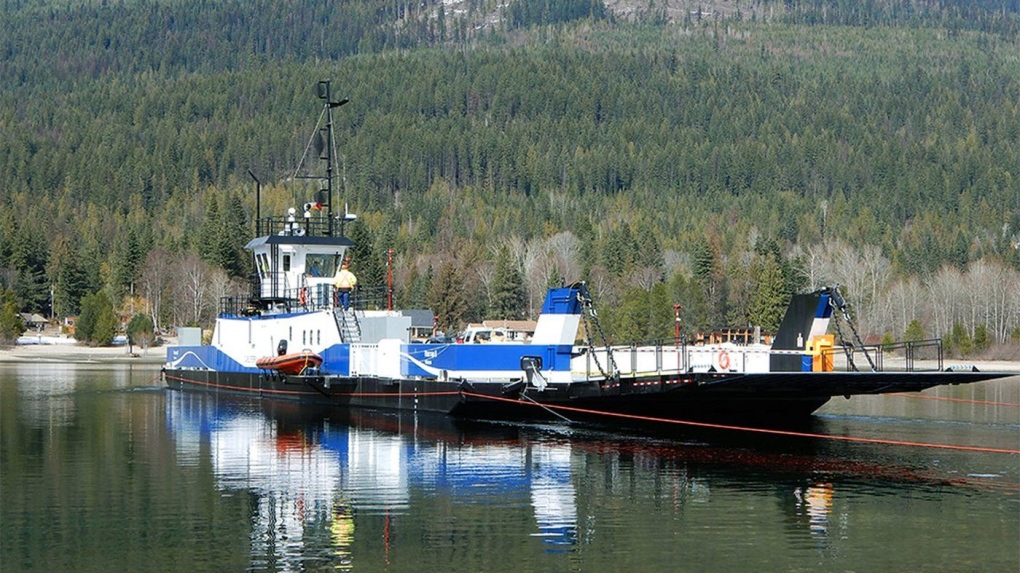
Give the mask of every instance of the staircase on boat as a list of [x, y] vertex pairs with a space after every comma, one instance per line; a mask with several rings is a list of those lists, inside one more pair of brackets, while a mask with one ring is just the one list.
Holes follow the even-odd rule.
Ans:
[[333, 310], [334, 317], [343, 342], [346, 343], [357, 343], [361, 341], [361, 329], [353, 308], [345, 310], [341, 307], [335, 307]]

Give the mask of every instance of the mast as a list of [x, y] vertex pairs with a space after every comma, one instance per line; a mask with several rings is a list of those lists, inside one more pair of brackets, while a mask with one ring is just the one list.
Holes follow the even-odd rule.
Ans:
[[318, 97], [323, 100], [326, 114], [325, 133], [325, 142], [326, 152], [324, 158], [326, 162], [326, 181], [327, 185], [326, 192], [326, 200], [328, 223], [328, 236], [334, 236], [333, 193], [334, 148], [334, 140], [332, 110], [349, 102], [348, 97], [338, 101], [332, 101], [331, 86], [331, 79], [318, 82]]

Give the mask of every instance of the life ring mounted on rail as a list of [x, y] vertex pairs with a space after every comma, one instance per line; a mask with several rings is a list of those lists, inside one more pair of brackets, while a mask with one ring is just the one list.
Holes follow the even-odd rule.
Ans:
[[718, 357], [718, 364], [721, 370], [728, 370], [731, 364], [730, 356], [727, 350], [722, 350]]
[[307, 287], [302, 287], [299, 291], [299, 295], [298, 297], [300, 306], [307, 306]]

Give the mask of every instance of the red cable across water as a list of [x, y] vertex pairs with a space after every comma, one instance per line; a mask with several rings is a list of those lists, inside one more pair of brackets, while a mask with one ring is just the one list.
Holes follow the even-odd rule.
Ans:
[[943, 397], [922, 395], [903, 393], [891, 393], [887, 396], [894, 396], [921, 399], [934, 400], [965, 403], [996, 406], [1003, 407], [1020, 407], [1020, 404], [990, 401]]
[[[551, 409], [635, 420], [678, 424], [708, 428], [742, 431], [775, 435], [827, 439], [851, 442], [920, 447], [977, 452], [1006, 454], [1011, 455], [1020, 455], [1020, 450], [1011, 449], [916, 442], [845, 436], [840, 436], [760, 428], [747, 427], [644, 416], [585, 409], [573, 407], [534, 403], [533, 405]], [[531, 403], [518, 400], [467, 392], [461, 392], [465, 396], [516, 403], [526, 405], [532, 405]]]
[[[565, 406], [545, 404], [482, 394], [465, 391], [460, 391], [459, 395], [464, 396], [545, 408], [551, 410], [559, 410], [594, 415], [644, 421], [677, 424], [698, 427], [797, 437], [826, 439], [850, 442], [919, 447], [963, 451], [1020, 455], [1020, 450], [1015, 449], [952, 445], [871, 438], [832, 435], [739, 426], [625, 414]], [[347, 395], [355, 396], [375, 396], [410, 395], [399, 393], [351, 393]], [[448, 395], [458, 393], [453, 391], [424, 392], [409, 394], [419, 396], [432, 395]], [[185, 379], [167, 376], [171, 378], [185, 381]]]

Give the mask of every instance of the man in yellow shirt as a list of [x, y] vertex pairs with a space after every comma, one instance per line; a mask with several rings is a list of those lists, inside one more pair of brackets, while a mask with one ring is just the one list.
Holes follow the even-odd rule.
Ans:
[[357, 278], [348, 268], [348, 263], [345, 261], [334, 277], [333, 283], [335, 288], [339, 295], [339, 302], [345, 311], [350, 307], [350, 294], [357, 283]]

